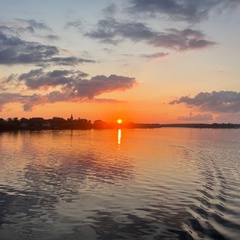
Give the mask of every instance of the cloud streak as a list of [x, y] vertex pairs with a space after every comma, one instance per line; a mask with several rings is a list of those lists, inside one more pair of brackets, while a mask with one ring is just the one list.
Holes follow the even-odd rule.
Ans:
[[169, 53], [159, 52], [161, 53], [149, 54], [143, 54], [140, 56], [148, 59], [156, 59], [165, 57], [169, 55]]
[[182, 116], [178, 117], [178, 120], [183, 121], [194, 121], [203, 122], [213, 120], [213, 116], [210, 114], [196, 114], [190, 113], [189, 116]]
[[215, 42], [212, 42], [204, 39], [204, 35], [201, 31], [189, 29], [190, 28], [182, 30], [172, 29], [168, 29], [166, 33], [160, 34], [159, 34], [150, 40], [149, 43], [150, 44], [156, 47], [163, 47], [173, 49], [179, 51], [191, 50], [200, 49], [212, 46], [216, 44]]
[[24, 33], [29, 33], [33, 34], [37, 31], [39, 31], [52, 32], [53, 30], [44, 23], [40, 22], [35, 21], [37, 20], [32, 20], [14, 19], [13, 21], [9, 22], [4, 22], [6, 23], [1, 22], [0, 25], [0, 31], [1, 31], [12, 36], [19, 36]]
[[82, 21], [78, 20], [74, 20], [76, 21], [70, 21], [66, 23], [65, 28], [67, 29], [72, 28], [77, 29], [80, 33], [82, 30], [83, 26]]
[[191, 108], [195, 108], [205, 112], [226, 113], [236, 113], [240, 112], [240, 94], [239, 92], [229, 91], [220, 91], [218, 92], [214, 91], [209, 93], [207, 92], [201, 92], [194, 97], [192, 98], [188, 96], [185, 96], [178, 99], [170, 102], [170, 104], [184, 104]]
[[16, 24], [21, 26], [25, 26], [27, 28], [32, 28], [33, 30], [37, 30], [52, 31], [52, 29], [45, 24], [46, 23], [36, 21], [36, 20], [31, 19], [27, 20], [21, 19], [16, 19]]
[[191, 50], [200, 49], [212, 46], [216, 44], [215, 42], [209, 41], [205, 39], [205, 35], [201, 31], [188, 28], [180, 30], [174, 28], [170, 29], [166, 29], [165, 32], [158, 32], [153, 30], [144, 24], [139, 22], [120, 22], [111, 18], [107, 18], [109, 19], [100, 20], [97, 25], [96, 29], [89, 32], [84, 35], [91, 38], [100, 40], [100, 42], [105, 43], [111, 43], [115, 45], [124, 40], [128, 39], [134, 42], [144, 42], [155, 47], [167, 48], [179, 51]]

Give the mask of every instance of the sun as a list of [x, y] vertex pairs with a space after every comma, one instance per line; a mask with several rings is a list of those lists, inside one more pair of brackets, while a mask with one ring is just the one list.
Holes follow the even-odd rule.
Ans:
[[119, 124], [123, 123], [122, 122], [122, 119], [118, 119], [117, 122]]

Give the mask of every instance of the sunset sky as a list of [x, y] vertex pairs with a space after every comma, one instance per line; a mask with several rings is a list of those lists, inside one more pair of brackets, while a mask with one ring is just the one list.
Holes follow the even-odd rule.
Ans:
[[114, 121], [120, 117], [125, 121], [156, 123], [200, 123], [225, 122], [240, 123], [240, 0], [87, 0], [41, 0], [9, 0], [0, 2], [0, 118], [19, 117], [38, 117], [51, 118], [55, 116], [67, 118], [72, 114], [76, 118], [86, 118], [92, 120]]

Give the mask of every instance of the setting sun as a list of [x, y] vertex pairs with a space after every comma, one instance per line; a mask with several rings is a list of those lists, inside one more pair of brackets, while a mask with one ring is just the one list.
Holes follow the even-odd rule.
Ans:
[[118, 119], [117, 122], [119, 124], [123, 123], [122, 122], [122, 119]]

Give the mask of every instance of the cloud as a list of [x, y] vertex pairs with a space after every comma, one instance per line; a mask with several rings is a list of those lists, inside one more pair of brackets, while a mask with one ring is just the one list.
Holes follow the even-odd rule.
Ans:
[[89, 75], [85, 73], [80, 71], [66, 70], [56, 70], [49, 72], [45, 73], [42, 69], [35, 69], [27, 73], [21, 74], [18, 79], [21, 81], [25, 81], [24, 82], [28, 88], [33, 89], [37, 89], [42, 87], [46, 88], [47, 87], [53, 87], [61, 85], [73, 83], [77, 81], [77, 80], [81, 80], [82, 77], [86, 77]]
[[60, 65], [70, 66], [79, 64], [84, 63], [95, 63], [95, 61], [93, 60], [86, 59], [82, 58], [72, 57], [53, 57], [49, 59], [45, 62], [50, 63], [52, 63]]
[[189, 107], [191, 108], [195, 108], [206, 112], [227, 113], [236, 113], [240, 112], [240, 94], [239, 92], [229, 91], [220, 91], [218, 92], [214, 91], [210, 93], [206, 92], [201, 92], [194, 97], [192, 98], [188, 96], [185, 96], [171, 102], [169, 103], [172, 104], [181, 104], [181, 103], [185, 104]]
[[169, 53], [159, 52], [161, 53], [149, 54], [143, 54], [140, 56], [146, 58], [151, 59], [156, 59], [165, 57], [169, 55]]
[[179, 51], [190, 50], [199, 49], [207, 47], [209, 47], [216, 44], [215, 42], [212, 42], [204, 39], [204, 35], [201, 31], [189, 29], [190, 28], [182, 30], [172, 29], [168, 29], [166, 33], [159, 34], [150, 40], [149, 43], [150, 44], [156, 47], [162, 47], [174, 49]]
[[33, 29], [43, 30], [48, 31], [52, 31], [52, 29], [45, 24], [46, 23], [36, 21], [36, 20], [31, 19], [27, 20], [23, 19], [16, 19], [16, 24], [19, 25], [27, 27], [25, 28], [29, 28], [29, 27]]
[[50, 41], [56, 41], [60, 39], [57, 35], [51, 34], [49, 34], [43, 37], [44, 38], [45, 38]]
[[135, 15], [141, 13], [152, 17], [159, 16], [166, 16], [174, 20], [180, 20], [190, 22], [198, 22], [203, 20], [207, 18], [212, 11], [217, 10], [222, 10], [229, 9], [234, 7], [238, 7], [240, 4], [239, 0], [180, 0], [129, 0], [129, 6], [127, 9], [129, 12]]
[[44, 23], [42, 22], [38, 22], [35, 20], [29, 19], [31, 20], [17, 19], [12, 20], [14, 21], [6, 22], [2, 22], [0, 26], [0, 31], [10, 36], [13, 36], [18, 37], [24, 33], [29, 33], [33, 34], [37, 32], [38, 31], [52, 32], [53, 30]]
[[150, 39], [156, 34], [149, 28], [142, 23], [134, 22], [119, 22], [114, 19], [110, 18], [106, 19], [105, 19], [98, 21], [97, 28], [97, 29], [85, 34], [86, 36], [102, 40], [114, 40], [115, 37], [120, 37], [127, 38], [133, 41], [139, 41], [143, 40]]
[[47, 95], [34, 94], [32, 95], [23, 96], [24, 98], [25, 99], [21, 102], [21, 101], [18, 102], [22, 103], [23, 103], [23, 107], [24, 111], [31, 111], [34, 106], [37, 105], [46, 104], [48, 101], [49, 103]]
[[136, 82], [134, 78], [124, 77], [123, 76], [111, 75], [107, 77], [103, 75], [99, 75], [94, 77], [89, 80], [80, 80], [73, 84], [72, 88], [78, 97], [86, 97], [90, 99], [94, 98], [94, 96], [99, 95], [103, 93], [110, 92], [118, 90], [122, 91], [133, 87], [134, 86]]
[[22, 33], [28, 32], [26, 33], [34, 33], [34, 29], [31, 27], [18, 27], [14, 26], [0, 25], [0, 31], [11, 36], [18, 36]]
[[208, 121], [213, 119], [213, 116], [210, 114], [195, 114], [194, 116], [194, 114], [190, 112], [189, 116], [182, 116], [178, 117], [178, 120], [185, 121], [194, 121], [203, 122]]
[[199, 30], [194, 30], [189, 28], [181, 30], [173, 29], [175, 28], [165, 30], [165, 32], [157, 32], [148, 27], [144, 24], [139, 22], [119, 22], [111, 18], [107, 18], [109, 19], [100, 20], [97, 25], [96, 29], [85, 34], [85, 35], [94, 39], [97, 39], [104, 43], [117, 44], [125, 39], [128, 39], [134, 42], [138, 42], [143, 41], [146, 43], [155, 47], [160, 47], [173, 49], [179, 51], [197, 49], [208, 47], [217, 43], [212, 42], [205, 39], [205, 35]]
[[[49, 72], [44, 72], [43, 69], [36, 69], [24, 74], [21, 74], [18, 78], [18, 80], [24, 82], [28, 89], [33, 90], [39, 89], [41, 88], [58, 87], [57, 90], [52, 91], [45, 95], [38, 94], [26, 95], [17, 94], [9, 93], [0, 93], [0, 105], [1, 109], [5, 104], [12, 102], [17, 102], [22, 103], [25, 111], [29, 111], [36, 105], [49, 103], [62, 102], [81, 102], [85, 101], [110, 102], [118, 102], [118, 100], [110, 99], [96, 99], [95, 97], [100, 95], [104, 93], [116, 91], [123, 91], [131, 88], [135, 85], [136, 81], [134, 78], [119, 76], [113, 74], [108, 77], [103, 75], [98, 75], [88, 80], [84, 78], [87, 77], [87, 74], [80, 71], [66, 70], [56, 70]], [[12, 77], [9, 77], [10, 81], [12, 80]]]
[[2, 111], [4, 105], [8, 103], [17, 102], [19, 102], [24, 103], [25, 97], [20, 94], [16, 93], [0, 93], [0, 111]]
[[108, 16], [111, 16], [115, 14], [118, 10], [117, 5], [114, 3], [111, 4], [107, 7], [103, 9], [103, 13]]
[[78, 20], [74, 20], [76, 21], [70, 21], [65, 24], [65, 27], [66, 29], [70, 28], [74, 28], [78, 30], [80, 32], [81, 32], [83, 25], [82, 26], [82, 21]]
[[240, 114], [240, 112], [236, 113], [223, 113], [216, 117], [215, 122], [222, 123], [234, 123], [239, 124]]
[[87, 59], [72, 57], [59, 57], [60, 52], [58, 48], [54, 46], [49, 45], [45, 45], [35, 42], [31, 42], [23, 40], [18, 37], [9, 36], [0, 31], [0, 64], [3, 65], [27, 64], [45, 65], [50, 63], [54, 63], [60, 65], [75, 65], [80, 63], [89, 62], [95, 62]]
[[114, 103], [112, 104], [117, 103], [123, 103], [127, 101], [113, 99], [109, 99], [101, 98], [102, 99], [98, 98], [94, 98], [94, 100], [90, 100], [97, 103]]
[[[14, 21], [2, 23], [4, 25], [0, 25], [0, 31], [9, 37], [18, 37], [18, 38], [22, 36], [28, 37], [30, 36], [25, 34], [25, 33], [29, 33], [35, 37], [42, 38], [51, 41], [55, 41], [61, 39], [56, 35], [51, 33], [54, 31], [44, 23], [35, 21], [35, 20], [30, 19], [32, 20], [15, 19]], [[44, 35], [41, 35], [36, 32], [43, 31], [45, 31]]]

